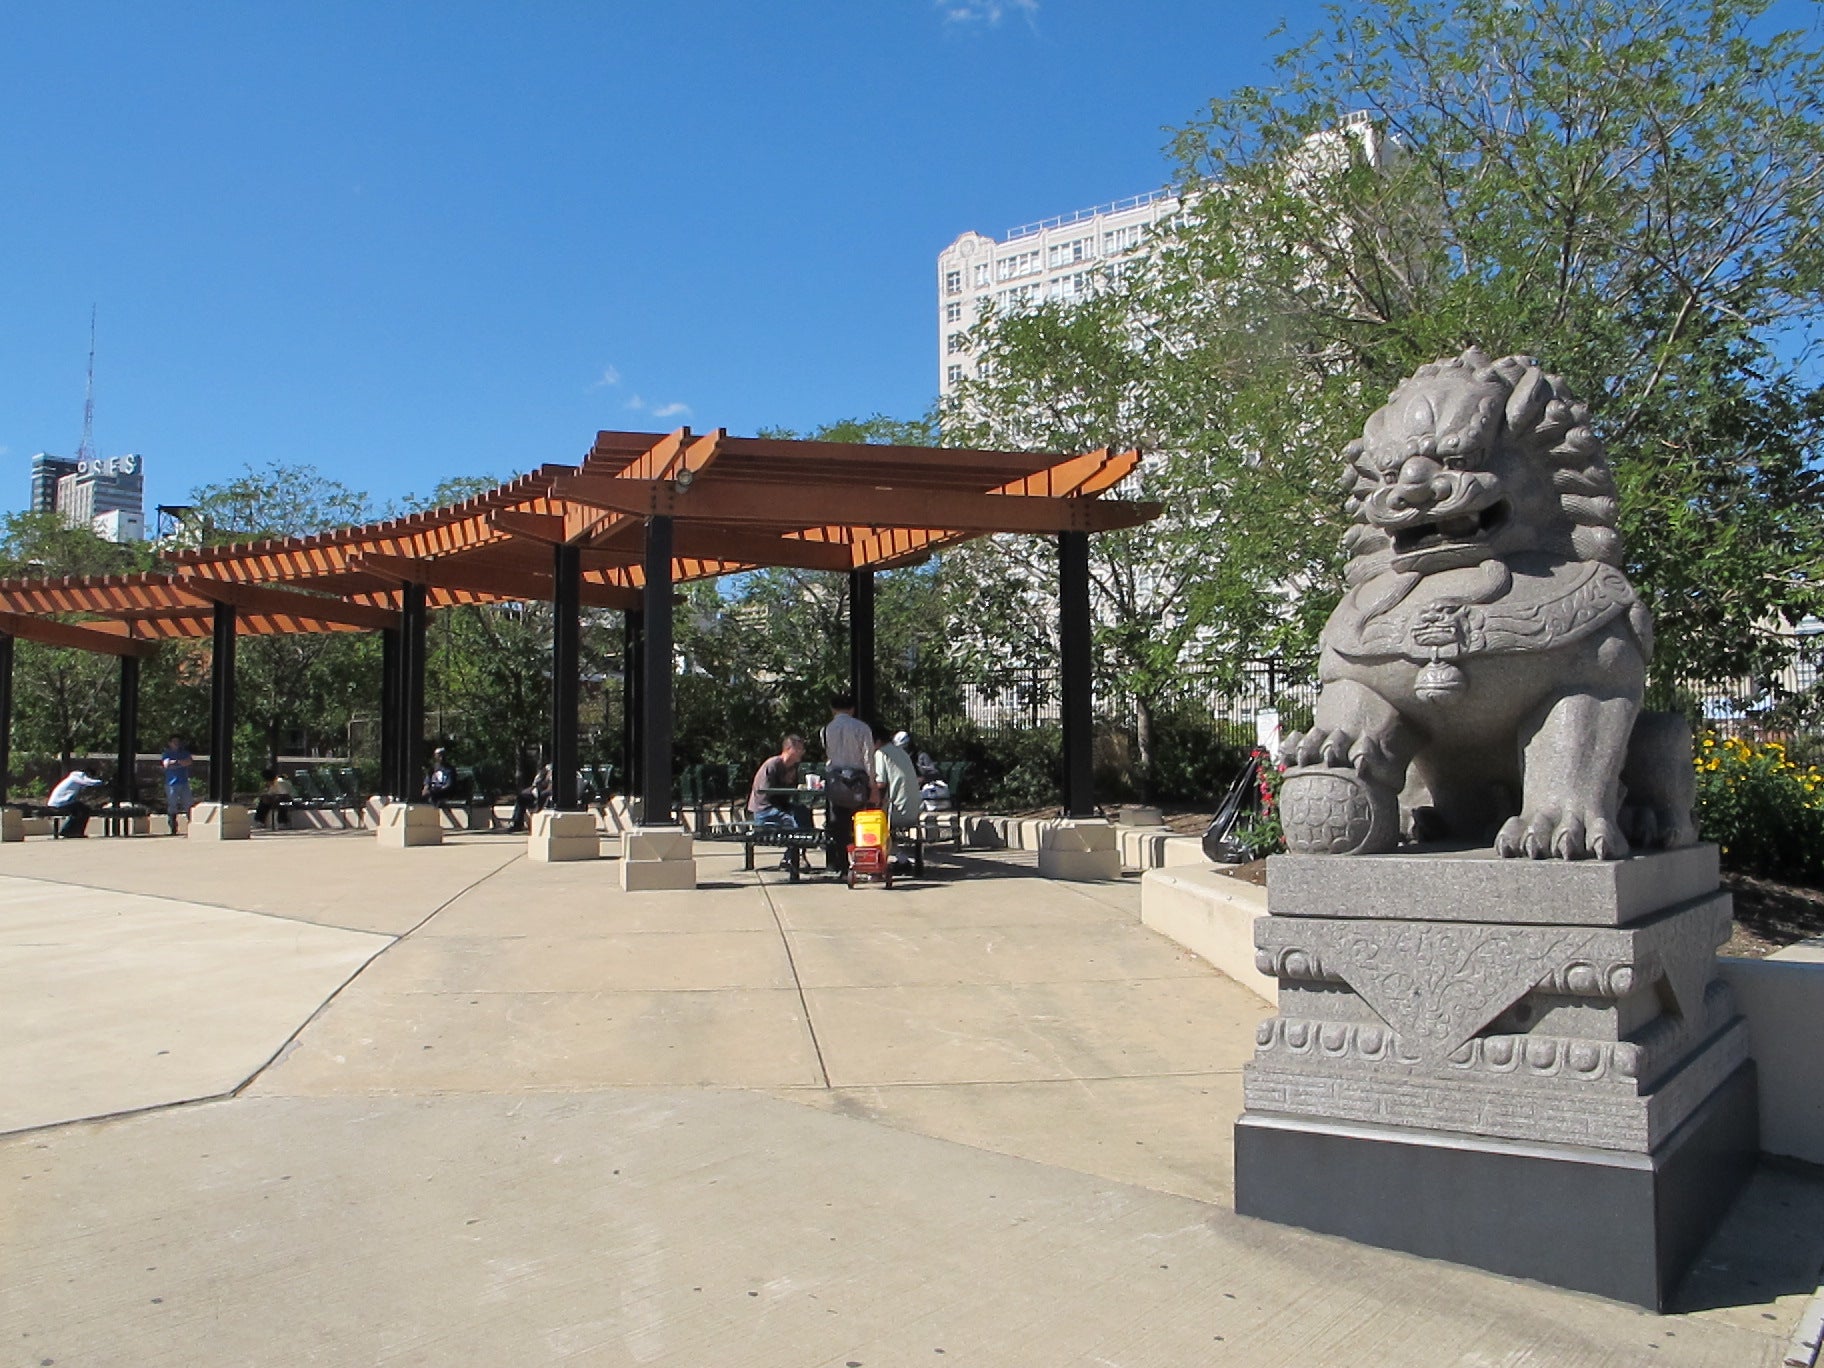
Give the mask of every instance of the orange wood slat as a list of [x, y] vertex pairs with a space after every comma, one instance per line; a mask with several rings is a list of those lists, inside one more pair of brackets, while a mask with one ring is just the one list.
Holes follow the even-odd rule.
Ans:
[[577, 501], [632, 513], [686, 520], [809, 527], [829, 523], [979, 533], [1010, 532], [1104, 531], [1137, 525], [1159, 515], [1161, 505], [1078, 498], [1056, 498], [868, 487], [796, 489], [788, 499], [781, 499], [775, 487], [709, 479], [682, 492], [670, 481], [627, 481], [611, 477], [577, 475], [559, 481], [559, 494]]

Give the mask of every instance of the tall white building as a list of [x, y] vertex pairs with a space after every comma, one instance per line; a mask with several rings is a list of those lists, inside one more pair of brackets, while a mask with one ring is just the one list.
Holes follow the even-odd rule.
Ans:
[[963, 337], [991, 302], [1000, 314], [1043, 301], [1075, 298], [1092, 290], [1103, 273], [1137, 254], [1148, 230], [1178, 209], [1180, 201], [1171, 191], [1158, 191], [1017, 227], [999, 241], [976, 232], [966, 232], [940, 253], [937, 262], [939, 394], [947, 399], [961, 380], [975, 373], [974, 363]]

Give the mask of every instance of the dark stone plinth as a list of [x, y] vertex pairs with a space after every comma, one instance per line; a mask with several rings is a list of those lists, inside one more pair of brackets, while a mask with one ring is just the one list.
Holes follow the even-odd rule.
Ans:
[[1236, 1210], [1242, 1214], [1664, 1310], [1679, 1281], [1753, 1169], [1758, 1148], [1755, 1075], [1752, 1062], [1739, 1067], [1681, 1127], [1650, 1153], [1494, 1140], [1461, 1134], [1249, 1112], [1235, 1124]]

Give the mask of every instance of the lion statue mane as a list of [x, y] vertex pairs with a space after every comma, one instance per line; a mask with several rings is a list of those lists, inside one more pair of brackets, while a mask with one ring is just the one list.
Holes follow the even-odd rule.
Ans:
[[1290, 850], [1369, 854], [1392, 850], [1402, 839], [1488, 842], [1504, 857], [1620, 859], [1633, 847], [1674, 846], [1694, 841], [1690, 731], [1682, 716], [1641, 712], [1643, 684], [1652, 646], [1651, 617], [1622, 572], [1615, 483], [1585, 406], [1530, 356], [1489, 357], [1474, 349], [1420, 369], [1398, 387], [1345, 450], [1347, 591], [1322, 632], [1321, 689], [1311, 730], [1286, 738], [1281, 811]]

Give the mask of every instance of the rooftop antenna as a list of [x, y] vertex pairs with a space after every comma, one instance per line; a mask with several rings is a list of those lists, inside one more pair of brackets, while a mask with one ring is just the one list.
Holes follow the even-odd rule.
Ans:
[[92, 303], [91, 318], [91, 345], [89, 354], [84, 415], [81, 441], [74, 458], [81, 464], [94, 461], [95, 455], [92, 439], [94, 404], [94, 374], [96, 315], [96, 306]]

